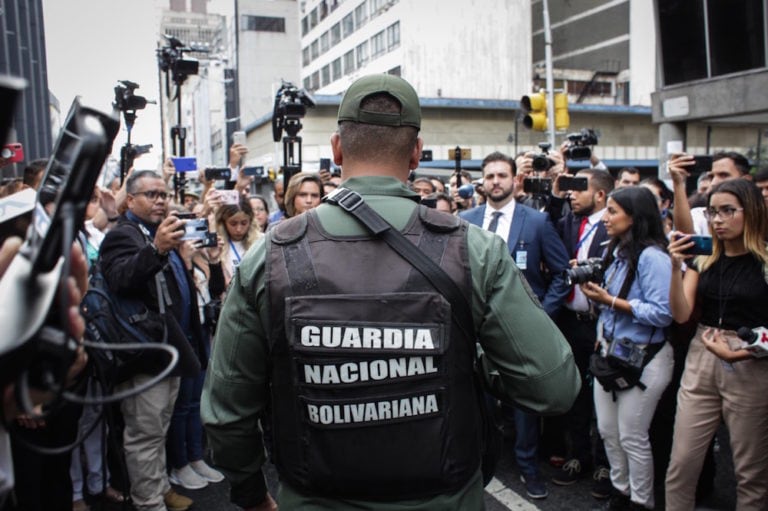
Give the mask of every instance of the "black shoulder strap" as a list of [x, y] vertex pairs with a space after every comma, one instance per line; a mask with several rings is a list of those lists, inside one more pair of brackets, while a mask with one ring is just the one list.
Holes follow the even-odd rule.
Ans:
[[427, 256], [417, 247], [369, 206], [358, 193], [348, 189], [341, 187], [322, 199], [326, 202], [340, 207], [345, 211], [353, 216], [373, 234], [383, 240], [403, 258], [419, 271], [451, 304], [452, 314], [455, 325], [461, 331], [470, 339], [476, 336], [468, 334], [466, 327], [474, 324], [472, 318], [470, 305], [457, 285], [444, 270]]

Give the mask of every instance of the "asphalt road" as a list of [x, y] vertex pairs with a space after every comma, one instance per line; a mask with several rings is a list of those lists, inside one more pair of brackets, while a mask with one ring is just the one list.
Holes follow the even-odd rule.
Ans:
[[[600, 509], [604, 502], [594, 499], [590, 494], [592, 481], [589, 477], [569, 487], [561, 487], [548, 483], [549, 497], [541, 500], [531, 500], [526, 497], [524, 486], [519, 480], [519, 473], [515, 465], [512, 441], [507, 441], [503, 455], [497, 470], [495, 479], [486, 488], [485, 503], [486, 511], [530, 511], [581, 510], [588, 511]], [[706, 510], [729, 511], [735, 509], [735, 485], [728, 441], [727, 433], [722, 427], [718, 434], [720, 449], [716, 455], [717, 465], [716, 487], [711, 495], [700, 503], [697, 509]], [[177, 488], [177, 490], [195, 500], [195, 504], [192, 509], [196, 511], [233, 511], [240, 509], [228, 502], [229, 487], [225, 481], [200, 490], [192, 491]], [[271, 491], [276, 494], [278, 477], [270, 465], [266, 471]], [[540, 465], [543, 474], [547, 479], [556, 473], [556, 469], [543, 462]], [[663, 491], [659, 488], [656, 494], [656, 509], [663, 509]]]

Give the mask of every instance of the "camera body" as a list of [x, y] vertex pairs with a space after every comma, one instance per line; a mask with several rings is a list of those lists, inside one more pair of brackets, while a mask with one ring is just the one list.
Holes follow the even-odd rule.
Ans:
[[222, 180], [230, 180], [231, 176], [231, 169], [227, 167], [209, 167], [204, 170], [205, 179], [209, 181]]
[[539, 195], [547, 196], [551, 194], [552, 190], [552, 179], [548, 178], [540, 178], [536, 177], [534, 178], [525, 178], [523, 182], [523, 189], [526, 194]]
[[534, 155], [532, 159], [532, 167], [535, 172], [543, 172], [547, 171], [555, 165], [555, 162], [549, 156], [549, 149], [551, 148], [551, 144], [545, 142], [537, 144], [541, 151], [541, 153]]
[[0, 158], [4, 159], [9, 160], [9, 163], [18, 163], [24, 161], [24, 153], [22, 144], [17, 142], [13, 142], [5, 145], [0, 151]]
[[643, 364], [645, 357], [645, 351], [639, 347], [636, 343], [627, 338], [618, 338], [610, 341], [607, 353], [607, 358], [612, 359], [625, 366], [639, 370], [643, 369]]
[[565, 280], [568, 286], [590, 282], [600, 283], [604, 276], [604, 262], [602, 258], [596, 257], [576, 262], [577, 265], [564, 271]]
[[567, 138], [569, 142], [564, 154], [565, 158], [572, 160], [589, 160], [592, 154], [590, 146], [598, 145], [598, 138], [594, 130], [585, 128], [580, 131], [581, 132], [568, 134]]

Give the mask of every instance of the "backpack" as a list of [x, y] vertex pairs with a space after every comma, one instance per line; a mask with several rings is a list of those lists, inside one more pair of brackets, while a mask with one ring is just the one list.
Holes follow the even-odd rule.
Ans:
[[[148, 309], [142, 300], [120, 296], [111, 292], [103, 275], [98, 261], [92, 268], [88, 289], [80, 305], [81, 312], [86, 321], [86, 331], [92, 342], [110, 345], [158, 343], [167, 343], [168, 337], [167, 326], [163, 316], [164, 304], [161, 294], [159, 298], [160, 313]], [[119, 373], [145, 351], [141, 349], [116, 350], [98, 349], [92, 351], [98, 362], [113, 366]], [[154, 279], [165, 281], [160, 271]]]

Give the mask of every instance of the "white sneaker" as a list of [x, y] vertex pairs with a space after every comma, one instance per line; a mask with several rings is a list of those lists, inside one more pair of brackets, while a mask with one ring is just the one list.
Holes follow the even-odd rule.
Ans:
[[191, 461], [190, 464], [191, 468], [200, 476], [209, 482], [213, 483], [217, 483], [223, 481], [225, 477], [222, 473], [212, 468], [206, 464], [204, 460]]
[[188, 464], [180, 469], [172, 469], [169, 478], [170, 482], [177, 485], [190, 490], [202, 489], [208, 485], [208, 481], [202, 477]]

